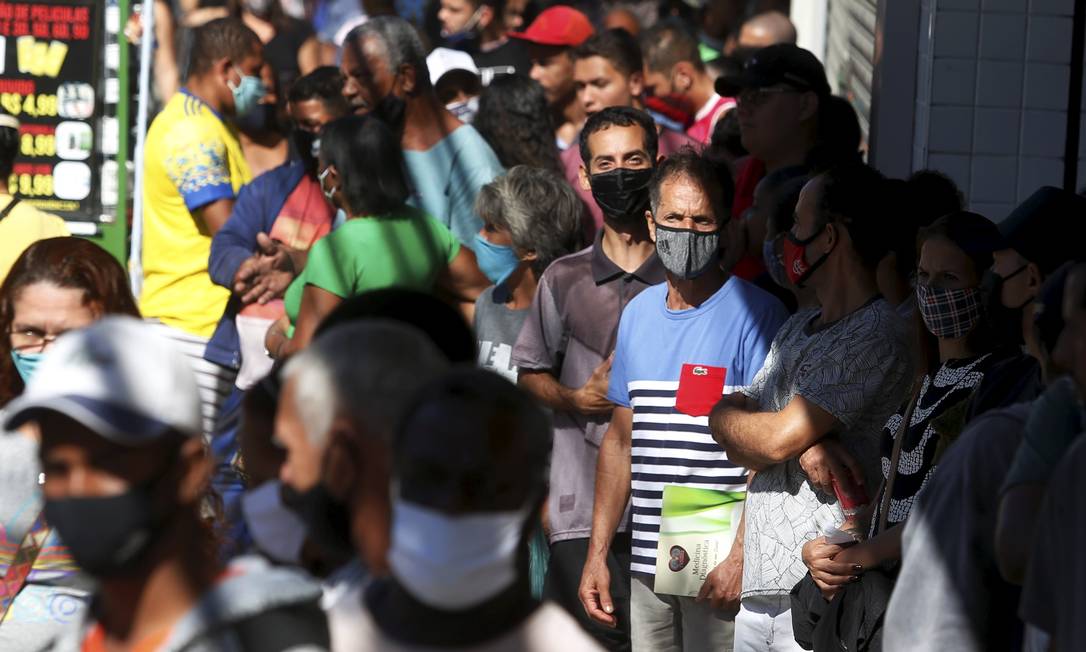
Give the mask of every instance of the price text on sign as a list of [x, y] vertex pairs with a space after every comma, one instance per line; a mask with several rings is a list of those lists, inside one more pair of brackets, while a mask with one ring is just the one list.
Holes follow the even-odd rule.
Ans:
[[58, 101], [56, 94], [36, 94], [32, 93], [24, 96], [17, 93], [0, 93], [0, 104], [6, 112], [17, 117], [54, 117], [58, 115]]
[[61, 214], [66, 219], [97, 220], [101, 213], [99, 174], [101, 164], [97, 130], [102, 105], [98, 72], [102, 55], [102, 0], [0, 0], [0, 109], [20, 120], [18, 156], [12, 173], [8, 179], [8, 190], [40, 208]]

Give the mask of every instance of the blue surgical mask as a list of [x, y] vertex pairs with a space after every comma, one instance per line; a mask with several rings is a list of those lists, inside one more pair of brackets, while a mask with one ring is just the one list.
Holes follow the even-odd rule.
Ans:
[[35, 353], [23, 353], [13, 350], [11, 354], [17, 371], [25, 384], [29, 383], [42, 358], [43, 353], [39, 352]]
[[388, 559], [393, 576], [416, 599], [434, 608], [446, 611], [462, 611], [486, 602], [514, 584], [517, 578], [517, 553], [521, 546], [528, 510], [471, 513], [454, 515], [397, 498], [393, 503], [393, 519]]
[[240, 82], [236, 85], [228, 79], [227, 83], [233, 95], [235, 106], [235, 113], [238, 117], [245, 116], [255, 108], [263, 97], [267, 94], [267, 90], [259, 77], [244, 74], [235, 65], [234, 69], [240, 76]]
[[476, 234], [474, 240], [474, 250], [480, 270], [495, 284], [499, 284], [507, 278], [521, 262], [512, 247], [494, 244], [488, 241], [479, 234]]

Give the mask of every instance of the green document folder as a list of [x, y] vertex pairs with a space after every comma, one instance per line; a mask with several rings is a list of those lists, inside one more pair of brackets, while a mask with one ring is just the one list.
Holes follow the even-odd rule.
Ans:
[[655, 593], [696, 597], [709, 572], [729, 555], [741, 517], [745, 492], [729, 492], [672, 485], [666, 485], [664, 489], [654, 588]]

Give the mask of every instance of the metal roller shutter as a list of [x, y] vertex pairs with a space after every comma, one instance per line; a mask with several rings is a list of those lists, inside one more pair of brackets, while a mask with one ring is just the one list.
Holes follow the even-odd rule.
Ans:
[[872, 95], [872, 80], [874, 68], [875, 41], [878, 0], [830, 0], [827, 23], [827, 49], [825, 63], [828, 78], [834, 93], [848, 98], [856, 108], [865, 141], [869, 133]]

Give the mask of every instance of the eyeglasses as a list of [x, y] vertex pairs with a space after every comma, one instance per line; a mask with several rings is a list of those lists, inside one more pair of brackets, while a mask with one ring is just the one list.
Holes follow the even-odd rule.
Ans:
[[47, 334], [35, 329], [30, 328], [19, 331], [14, 330], [9, 333], [11, 341], [11, 345], [12, 349], [21, 353], [41, 353], [59, 337], [65, 333]]
[[788, 87], [763, 87], [759, 88], [746, 89], [739, 93], [736, 99], [738, 104], [751, 108], [755, 108], [760, 106], [767, 102], [770, 96], [786, 93], [796, 93], [801, 92], [797, 89]]

